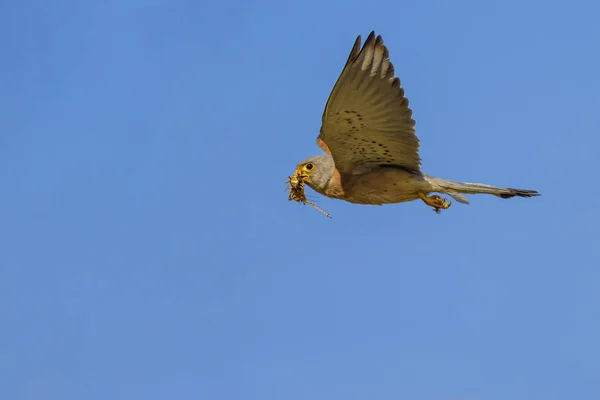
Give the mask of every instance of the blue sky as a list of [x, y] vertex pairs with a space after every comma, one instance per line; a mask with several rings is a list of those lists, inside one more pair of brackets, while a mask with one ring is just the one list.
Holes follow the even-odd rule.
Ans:
[[[3, 2], [0, 6], [0, 202], [0, 399], [82, 400], [153, 399], [266, 400], [333, 399], [502, 400], [600, 399], [600, 218], [597, 152], [599, 145], [600, 3], [589, 1], [427, 1], [300, 1], [64, 1]], [[469, 207], [457, 203], [438, 216], [421, 202], [379, 207], [359, 206], [314, 196], [333, 219], [288, 201], [284, 182], [299, 160], [320, 152], [315, 143], [325, 102], [358, 33], [365, 38], [372, 29], [383, 36], [414, 113], [425, 172], [445, 178], [540, 190], [541, 198], [504, 200], [489, 196], [472, 196]]]

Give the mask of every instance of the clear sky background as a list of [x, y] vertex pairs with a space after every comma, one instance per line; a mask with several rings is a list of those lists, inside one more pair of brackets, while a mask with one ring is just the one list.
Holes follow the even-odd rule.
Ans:
[[[291, 400], [370, 399], [465, 400], [600, 399], [600, 183], [597, 154], [600, 143], [600, 3], [593, 1], [327, 1], [258, 1], [4, 1], [0, 7], [0, 399], [114, 400], [123, 399]], [[358, 33], [365, 38], [372, 29], [383, 36], [414, 112], [425, 172], [445, 178], [540, 190], [542, 198], [504, 200], [490, 196], [471, 196], [471, 206], [456, 203], [438, 216], [420, 201], [383, 207], [359, 206], [320, 197], [318, 204], [334, 216], [331, 221], [313, 209], [288, 202], [284, 182], [300, 159], [322, 152], [314, 145], [326, 100]]]

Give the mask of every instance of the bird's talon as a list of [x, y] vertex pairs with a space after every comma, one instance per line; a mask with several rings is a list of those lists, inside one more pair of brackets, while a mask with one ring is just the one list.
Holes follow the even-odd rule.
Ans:
[[451, 202], [446, 199], [441, 197], [437, 195], [428, 196], [422, 193], [419, 193], [419, 197], [428, 205], [434, 208], [435, 213], [439, 213], [441, 209], [447, 209], [451, 206]]

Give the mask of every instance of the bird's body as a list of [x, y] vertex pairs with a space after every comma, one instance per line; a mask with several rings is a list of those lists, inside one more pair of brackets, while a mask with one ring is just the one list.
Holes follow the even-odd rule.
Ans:
[[492, 194], [503, 198], [518, 197], [530, 197], [539, 195], [537, 191], [495, 187], [487, 185], [451, 181], [423, 174], [420, 169], [419, 142], [414, 129], [415, 122], [399, 80], [394, 75], [394, 68], [388, 57], [388, 52], [381, 37], [371, 33], [360, 50], [360, 35], [356, 40], [347, 62], [332, 91], [323, 114], [321, 131], [317, 143], [326, 153], [303, 160], [296, 166], [295, 177], [316, 191], [328, 197], [344, 200], [352, 203], [377, 205], [406, 202], [421, 199], [437, 211], [448, 208], [451, 204], [437, 195], [427, 196], [433, 192], [445, 193], [462, 203], [469, 204], [464, 194]]
[[363, 204], [390, 204], [411, 201], [419, 199], [418, 193], [423, 191], [426, 187], [427, 183], [419, 175], [394, 166], [383, 166], [374, 169], [366, 173], [353, 176], [346, 180], [343, 185], [346, 190], [345, 196], [342, 199], [352, 203]]
[[[306, 183], [316, 191], [328, 197], [339, 199], [358, 204], [387, 204], [404, 202], [419, 199], [418, 192], [427, 187], [427, 183], [419, 175], [397, 166], [389, 166], [377, 166], [353, 175], [341, 174], [334, 170], [331, 175], [327, 174], [330, 178], [322, 184], [318, 179], [310, 179]], [[323, 166], [333, 165], [333, 158], [328, 153], [306, 159], [299, 164], [298, 169], [310, 162]]]

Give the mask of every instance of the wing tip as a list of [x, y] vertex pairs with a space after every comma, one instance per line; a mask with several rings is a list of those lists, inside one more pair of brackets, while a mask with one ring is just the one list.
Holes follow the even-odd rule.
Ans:
[[372, 30], [367, 37], [361, 47], [361, 40], [362, 38], [360, 34], [357, 37], [354, 43], [348, 58], [347, 65], [354, 62], [366, 51], [364, 50], [368, 48], [375, 45], [382, 44], [383, 42], [381, 35], [376, 35], [374, 30]]
[[352, 48], [347, 61], [346, 65], [348, 65], [354, 62], [359, 57], [361, 50], [361, 35], [358, 35]]

